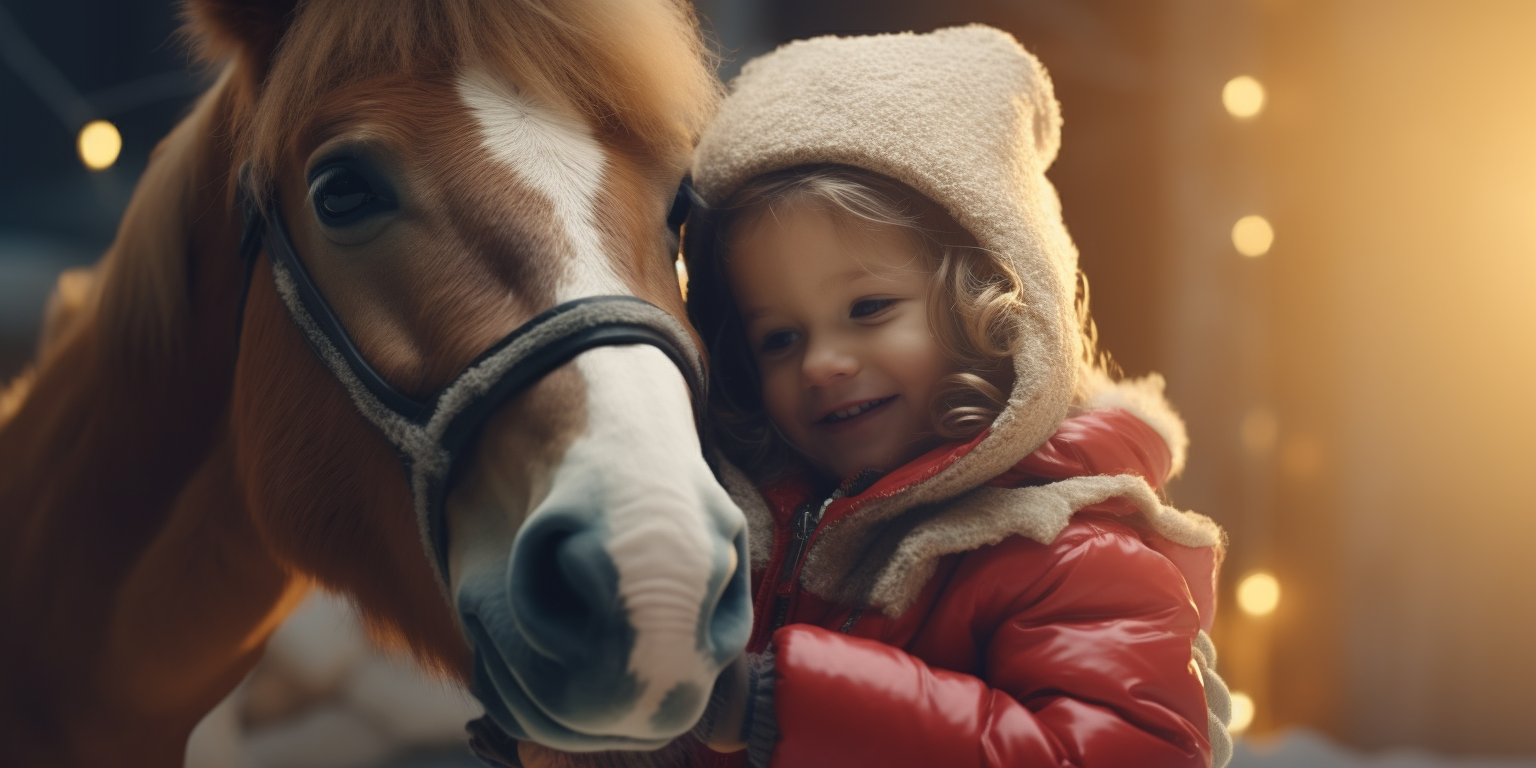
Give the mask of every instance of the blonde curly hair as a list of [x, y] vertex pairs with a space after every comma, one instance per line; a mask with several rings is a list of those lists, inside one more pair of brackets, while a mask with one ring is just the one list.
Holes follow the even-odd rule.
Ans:
[[947, 213], [910, 187], [875, 173], [846, 165], [813, 165], [775, 171], [751, 179], [712, 211], [709, 236], [691, 239], [688, 256], [691, 279], [690, 314], [709, 351], [712, 380], [711, 411], [715, 419], [715, 435], [731, 459], [761, 478], [783, 470], [793, 448], [776, 430], [764, 411], [755, 363], [727, 283], [725, 266], [737, 239], [764, 216], [786, 206], [812, 206], [829, 214], [838, 227], [853, 229], [894, 229], [904, 234], [935, 280], [928, 307], [930, 330], [944, 353], [961, 371], [944, 378], [932, 404], [936, 435], [948, 439], [970, 439], [987, 429], [1003, 409], [1012, 385], [1012, 360], [1021, 343], [1018, 319], [1024, 306], [1021, 281], [1011, 267], [983, 248]]

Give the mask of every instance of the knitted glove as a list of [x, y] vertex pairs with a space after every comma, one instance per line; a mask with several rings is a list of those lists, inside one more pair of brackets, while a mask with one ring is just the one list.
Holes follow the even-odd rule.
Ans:
[[711, 749], [722, 752], [748, 751], [749, 763], [756, 768], [765, 768], [777, 737], [777, 725], [773, 707], [773, 655], [771, 651], [763, 654], [748, 654], [738, 658], [719, 675], [704, 714], [691, 733]]

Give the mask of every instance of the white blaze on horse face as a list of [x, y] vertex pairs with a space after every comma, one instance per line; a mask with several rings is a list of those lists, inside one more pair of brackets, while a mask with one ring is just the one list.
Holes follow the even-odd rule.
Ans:
[[[588, 432], [569, 447], [561, 471], [572, 470], [574, 477], [599, 478], [605, 502], [604, 517], [610, 532], [606, 547], [619, 575], [618, 588], [636, 635], [628, 667], [645, 689], [629, 716], [604, 730], [636, 738], [655, 737], [654, 716], [682, 686], [699, 693], [698, 709], [704, 705], [720, 667], [698, 647], [702, 609], [708, 601], [721, 513], [740, 514], [703, 460], [686, 385], [675, 365], [660, 350], [647, 346], [601, 348], [582, 355], [575, 361], [588, 385]], [[698, 714], [696, 710], [684, 725], [690, 725]]]
[[[618, 574], [618, 591], [635, 634], [627, 669], [643, 687], [639, 699], [623, 718], [600, 725], [603, 734], [641, 739], [656, 739], [661, 721], [696, 720], [711, 689], [720, 664], [698, 644], [716, 564], [713, 555], [735, 534], [721, 529], [744, 524], [740, 513], [703, 460], [687, 386], [676, 366], [659, 350], [649, 346], [602, 347], [579, 355], [574, 363], [585, 381], [588, 432], [572, 442], [555, 473], [554, 484], [570, 483], [594, 490], [608, 534], [604, 547]], [[474, 71], [461, 74], [458, 91], [478, 121], [486, 150], [552, 204], [571, 252], [556, 298], [558, 302], [591, 295], [632, 293], [609, 264], [594, 210], [606, 159], [587, 127], [534, 102], [489, 74]], [[476, 545], [465, 570], [496, 569], [485, 546]]]
[[566, 279], [556, 297], [557, 303], [589, 295], [630, 293], [607, 261], [594, 208], [607, 162], [603, 148], [593, 137], [588, 126], [532, 100], [496, 76], [482, 70], [470, 70], [460, 74], [458, 86], [460, 96], [478, 122], [483, 145], [495, 160], [512, 170], [520, 180], [549, 200], [570, 249]]

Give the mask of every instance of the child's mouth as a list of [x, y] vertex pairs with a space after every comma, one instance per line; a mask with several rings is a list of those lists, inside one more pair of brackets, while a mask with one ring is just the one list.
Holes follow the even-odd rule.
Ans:
[[837, 410], [819, 420], [820, 424], [838, 424], [856, 418], [896, 399], [896, 395], [875, 399]]

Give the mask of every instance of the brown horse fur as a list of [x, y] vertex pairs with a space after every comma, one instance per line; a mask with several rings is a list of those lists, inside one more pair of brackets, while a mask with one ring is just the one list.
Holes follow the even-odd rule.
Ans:
[[[393, 450], [356, 412], [343, 389], [309, 350], [277, 297], [266, 261], [256, 270], [237, 350], [240, 217], [234, 204], [235, 169], [249, 161], [257, 179], [277, 190], [298, 247], [364, 353], [397, 386], [417, 393], [438, 386], [477, 352], [547, 304], [562, 245], [538, 199], [475, 153], [471, 117], [452, 95], [454, 71], [479, 66], [586, 122], [607, 152], [598, 222], [616, 270], [635, 294], [683, 316], [661, 220], [692, 143], [718, 96], [686, 5], [675, 0], [528, 0], [520, 3], [195, 0], [187, 5], [188, 34], [209, 62], [225, 62], [218, 82], [155, 151], [111, 248], [92, 276], [62, 281], [35, 370], [0, 396], [0, 701], [0, 765], [179, 765], [190, 728], [254, 665], [269, 634], [312, 583], [351, 595], [379, 638], [404, 645], [426, 666], [463, 679], [469, 653], [418, 541], [408, 490]], [[417, 195], [420, 221], [382, 250], [376, 273], [352, 274], [323, 257], [327, 245], [305, 209], [304, 160], [324, 142], [347, 136], [401, 162], [405, 181]], [[580, 379], [565, 368], [501, 410], [489, 425], [457, 498], [496, 484], [522, 485], [534, 503], [540, 479], [581, 424]]]

